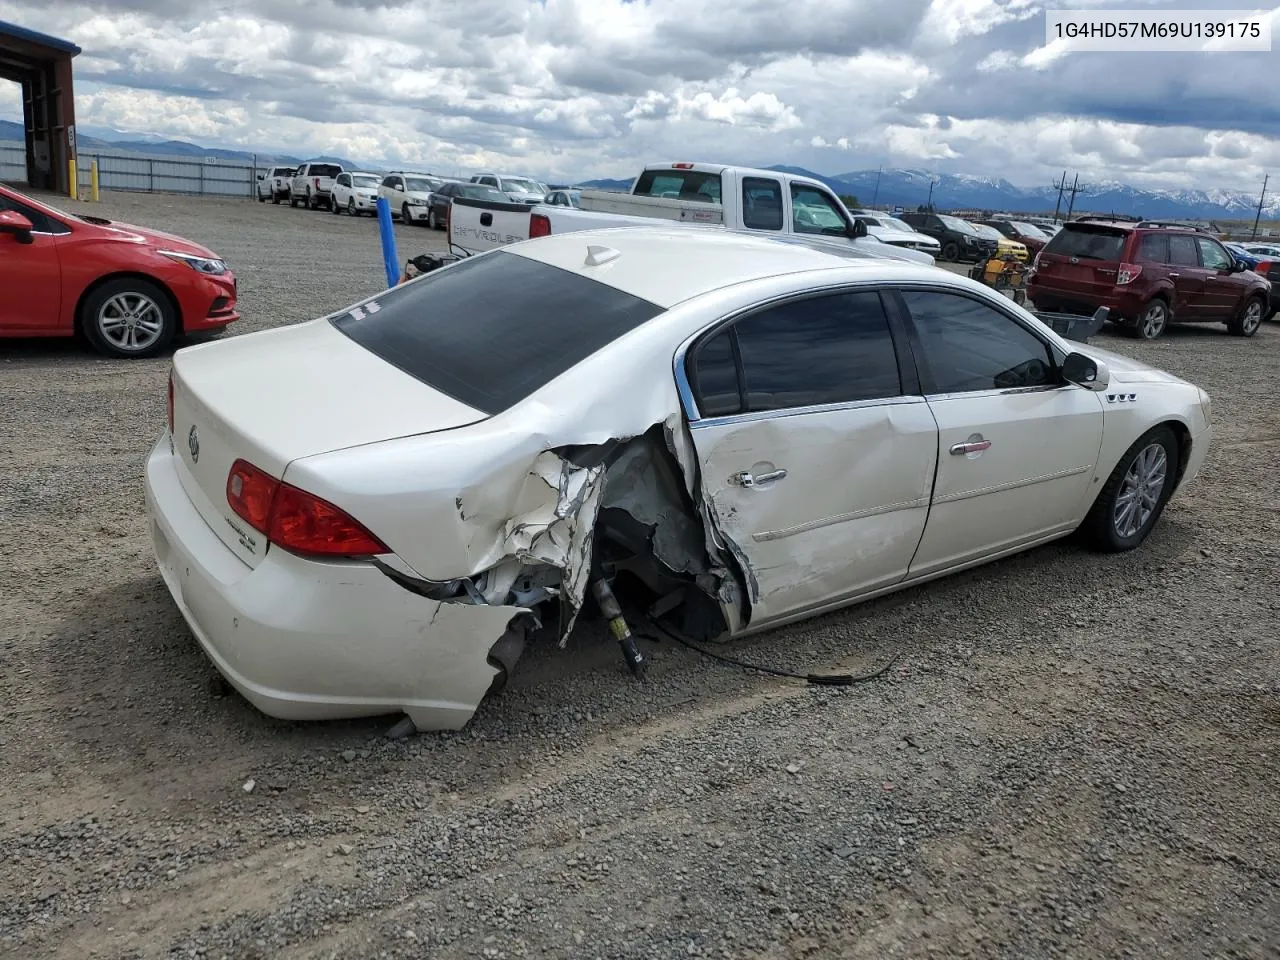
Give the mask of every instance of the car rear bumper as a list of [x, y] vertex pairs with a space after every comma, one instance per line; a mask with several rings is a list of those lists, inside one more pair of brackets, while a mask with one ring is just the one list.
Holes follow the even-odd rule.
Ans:
[[1027, 284], [1027, 294], [1039, 309], [1050, 311], [1059, 310], [1066, 312], [1092, 313], [1099, 307], [1107, 307], [1112, 317], [1132, 319], [1139, 315], [1145, 302], [1144, 296], [1137, 290], [1114, 288], [1103, 288], [1096, 291], [1082, 290], [1078, 285], [1058, 284], [1043, 281], [1034, 275]]
[[351, 561], [314, 562], [272, 546], [256, 567], [250, 568], [215, 535], [182, 488], [167, 430], [151, 451], [145, 469], [145, 497], [154, 549], [163, 580], [196, 639], [219, 672], [257, 709], [272, 717], [310, 721], [407, 712], [419, 729], [460, 729], [468, 722], [497, 672], [487, 661], [488, 652], [520, 608], [434, 602], [398, 586], [370, 564]]

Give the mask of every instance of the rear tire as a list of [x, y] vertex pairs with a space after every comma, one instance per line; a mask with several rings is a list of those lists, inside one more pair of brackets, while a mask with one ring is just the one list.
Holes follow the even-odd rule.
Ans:
[[437, 218], [434, 209], [429, 207], [427, 219], [427, 227], [434, 230], [439, 228]]
[[1237, 336], [1250, 337], [1254, 335], [1260, 327], [1268, 309], [1261, 296], [1253, 296], [1248, 299], [1242, 307], [1239, 315], [1227, 322], [1227, 328], [1230, 333]]
[[140, 278], [125, 277], [102, 284], [87, 297], [82, 306], [80, 320], [81, 328], [94, 349], [108, 357], [134, 359], [152, 356], [164, 348], [172, 339], [178, 328], [178, 313], [166, 291], [154, 283]]
[[1157, 297], [1148, 301], [1143, 307], [1139, 314], [1135, 323], [1129, 328], [1134, 337], [1144, 340], [1156, 340], [1166, 331], [1170, 318], [1168, 303], [1161, 298]]
[[1159, 519], [1176, 483], [1176, 468], [1179, 461], [1178, 439], [1170, 427], [1162, 425], [1147, 432], [1129, 448], [1114, 469], [1081, 526], [1080, 532], [1092, 547], [1103, 552], [1122, 552], [1134, 549], [1144, 541]]

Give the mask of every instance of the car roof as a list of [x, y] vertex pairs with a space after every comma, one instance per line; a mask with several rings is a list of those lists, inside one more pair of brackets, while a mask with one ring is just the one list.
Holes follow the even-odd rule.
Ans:
[[[860, 252], [844, 240], [827, 238], [773, 237], [692, 226], [629, 226], [557, 234], [506, 246], [500, 249], [602, 282], [665, 308], [695, 297], [744, 282], [778, 275], [841, 268], [865, 271], [868, 279], [941, 281], [953, 276], [942, 269]], [[589, 247], [604, 247], [618, 255], [599, 265], [588, 264]]]

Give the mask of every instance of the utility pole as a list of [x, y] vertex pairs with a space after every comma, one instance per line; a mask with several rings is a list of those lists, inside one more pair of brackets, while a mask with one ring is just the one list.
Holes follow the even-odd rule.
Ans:
[[1057, 200], [1055, 204], [1054, 221], [1057, 222], [1058, 220], [1063, 193], [1066, 182], [1066, 172], [1065, 170], [1059, 182], [1051, 185], [1057, 189]]
[[1264, 182], [1253, 227], [1251, 239], [1256, 240], [1258, 231], [1259, 222], [1265, 199], [1266, 190], [1269, 179], [1269, 174], [1264, 174]]
[[926, 207], [929, 212], [933, 212], [932, 198], [932, 194], [937, 181], [937, 176], [931, 176], [930, 178], [928, 199]]
[[878, 170], [876, 183], [873, 194], [873, 199], [871, 205], [871, 209], [875, 208], [883, 167], [882, 163]]
[[1078, 172], [1074, 178], [1071, 186], [1067, 189], [1070, 194], [1069, 206], [1065, 217], [1069, 220], [1074, 208], [1074, 204], [1077, 194], [1086, 193], [1091, 189], [1090, 185], [1079, 183]]

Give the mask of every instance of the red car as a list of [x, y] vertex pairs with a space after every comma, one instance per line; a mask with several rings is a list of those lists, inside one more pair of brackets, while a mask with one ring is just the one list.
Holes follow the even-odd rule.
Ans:
[[1026, 291], [1038, 311], [1091, 313], [1103, 305], [1135, 337], [1150, 340], [1159, 337], [1171, 322], [1223, 322], [1234, 335], [1252, 337], [1270, 311], [1271, 284], [1236, 261], [1215, 236], [1189, 227], [1152, 221], [1122, 221], [1099, 218], [1085, 218], [1065, 224], [1036, 257]]
[[239, 319], [236, 309], [237, 283], [223, 261], [207, 248], [176, 236], [86, 215], [71, 215], [0, 185], [0, 305], [0, 337], [72, 336], [80, 331], [98, 351], [113, 357], [137, 358], [156, 354], [177, 334], [218, 330]]

